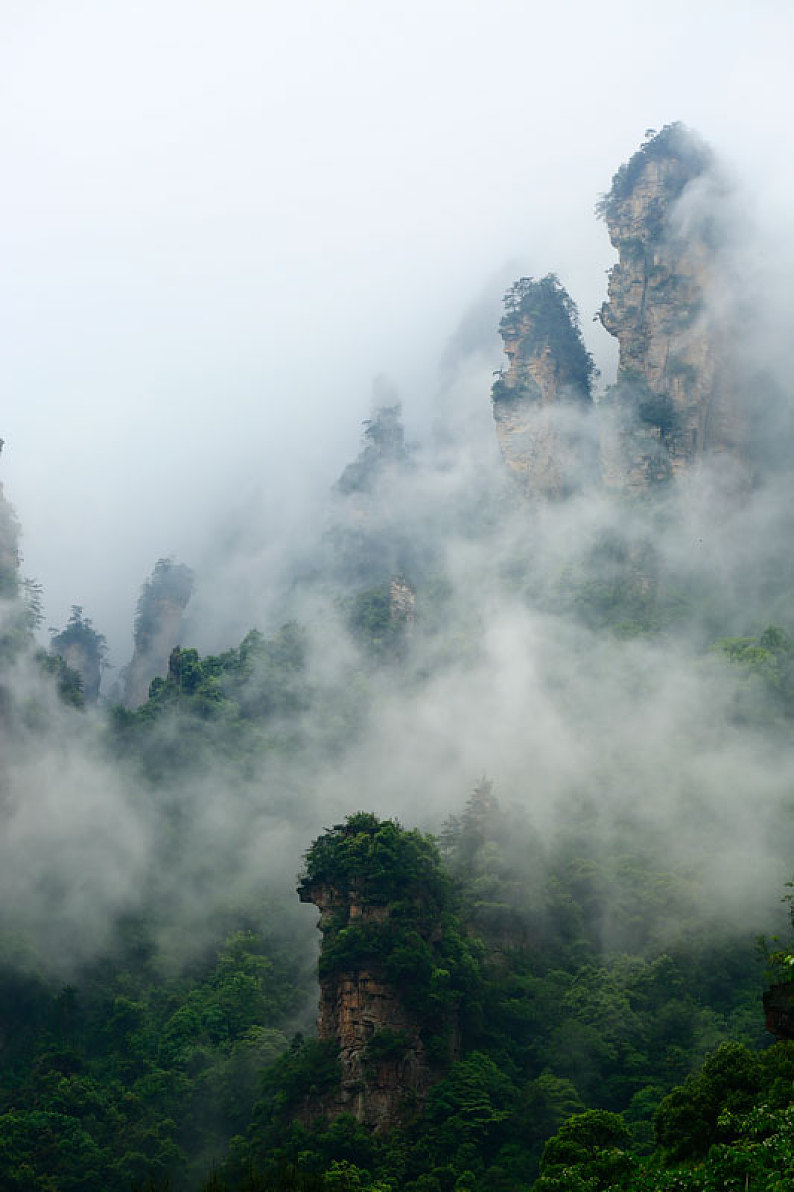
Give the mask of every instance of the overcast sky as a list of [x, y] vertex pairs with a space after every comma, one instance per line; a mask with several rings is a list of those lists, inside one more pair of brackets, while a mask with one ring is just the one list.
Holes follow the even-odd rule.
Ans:
[[604, 296], [605, 274], [614, 257], [592, 204], [649, 129], [680, 118], [711, 142], [733, 172], [782, 276], [791, 259], [794, 164], [791, 133], [794, 7], [789, 0], [669, 0], [665, 3], [503, 0], [213, 0], [0, 0], [1, 280], [3, 482], [24, 526], [24, 572], [45, 585], [47, 624], [61, 625], [78, 602], [110, 638], [114, 663], [123, 664], [138, 587], [160, 555], [199, 561], [217, 524], [254, 499], [275, 510], [297, 501], [301, 485], [327, 486], [355, 451], [376, 374], [386, 373], [402, 397], [409, 436], [421, 435], [431, 420], [439, 360], [465, 309], [515, 276], [556, 271], [581, 308], [585, 335], [607, 378], [615, 359], [608, 336], [590, 318]]

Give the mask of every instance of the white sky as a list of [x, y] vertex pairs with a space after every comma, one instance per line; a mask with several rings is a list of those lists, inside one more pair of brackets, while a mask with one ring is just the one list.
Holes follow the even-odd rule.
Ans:
[[215, 524], [260, 486], [272, 508], [294, 500], [304, 477], [327, 486], [356, 449], [375, 374], [386, 372], [403, 399], [409, 435], [420, 433], [430, 419], [439, 359], [465, 308], [506, 275], [558, 273], [579, 305], [589, 346], [606, 370], [613, 356], [609, 337], [589, 319], [602, 300], [612, 251], [591, 206], [648, 129], [680, 118], [715, 145], [751, 196], [755, 219], [775, 232], [773, 257], [791, 263], [794, 7], [789, 0], [668, 0], [664, 3], [502, 0], [214, 0], [0, 0], [0, 285], [3, 481], [24, 527], [24, 572], [44, 583], [48, 624], [61, 625], [76, 602], [109, 637], [115, 664], [124, 663], [137, 590], [158, 557], [172, 553], [189, 564], [200, 558]]

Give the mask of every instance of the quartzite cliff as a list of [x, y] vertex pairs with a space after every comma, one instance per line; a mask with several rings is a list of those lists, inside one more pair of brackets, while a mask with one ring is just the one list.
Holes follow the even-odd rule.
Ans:
[[[726, 197], [708, 148], [679, 123], [648, 134], [644, 145], [615, 173], [610, 190], [597, 205], [619, 257], [609, 276], [608, 296], [598, 316], [605, 329], [619, 341], [618, 381], [600, 399], [593, 419], [581, 416], [592, 409], [593, 365], [580, 336], [577, 308], [555, 276], [521, 279], [505, 296], [506, 311], [500, 327], [508, 363], [493, 387], [493, 412], [504, 461], [528, 493], [548, 497], [564, 496], [598, 477], [609, 490], [641, 492], [678, 475], [706, 456], [731, 456], [746, 477], [748, 428], [731, 355], [735, 333], [721, 289], [723, 250], [721, 205]], [[600, 464], [595, 464], [596, 442], [600, 443]]]
[[705, 456], [726, 452], [741, 459], [747, 435], [730, 364], [730, 329], [726, 315], [716, 316], [722, 245], [719, 208], [723, 198], [709, 150], [681, 124], [673, 124], [647, 139], [643, 147], [615, 174], [611, 189], [598, 206], [620, 258], [609, 274], [608, 297], [599, 314], [603, 325], [619, 342], [618, 381], [604, 401], [602, 421], [602, 471], [606, 486], [639, 491], [680, 473]]
[[318, 1036], [338, 1048], [340, 1077], [337, 1087], [309, 1109], [310, 1114], [322, 1113], [332, 1117], [348, 1112], [366, 1126], [382, 1131], [404, 1121], [420, 1107], [458, 1047], [457, 1020], [461, 944], [450, 945], [447, 903], [450, 887], [434, 845], [428, 839], [368, 813], [358, 813], [320, 837], [307, 853], [307, 869], [298, 888], [300, 899], [319, 908], [321, 939]]
[[492, 387], [493, 409], [497, 435], [504, 460], [527, 494], [549, 497], [563, 497], [595, 478], [596, 454], [584, 415], [592, 408], [593, 363], [583, 344], [575, 305], [554, 274], [537, 281], [531, 277], [520, 279], [505, 296], [505, 312], [499, 327], [508, 364]]

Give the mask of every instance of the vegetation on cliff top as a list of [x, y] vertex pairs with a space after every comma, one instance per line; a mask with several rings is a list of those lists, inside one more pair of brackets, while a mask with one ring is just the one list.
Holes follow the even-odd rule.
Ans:
[[[573, 396], [590, 401], [596, 369], [592, 357], [585, 347], [581, 332], [578, 312], [575, 304], [556, 275], [550, 274], [538, 280], [528, 276], [519, 279], [504, 295], [505, 311], [498, 328], [504, 340], [519, 338], [522, 361], [529, 359], [548, 348], [561, 386], [567, 387], [571, 392], [560, 396]], [[493, 402], [513, 400], [521, 396], [521, 390], [507, 387], [504, 375], [500, 375], [492, 389]]]
[[189, 601], [193, 586], [193, 573], [186, 565], [177, 563], [171, 558], [162, 558], [157, 561], [151, 576], [144, 583], [137, 605], [134, 623], [134, 632], [137, 649], [144, 653], [150, 647], [160, 624], [161, 609], [163, 605], [174, 605], [183, 609]]
[[[475, 942], [467, 938], [456, 911], [456, 890], [444, 867], [434, 839], [415, 830], [405, 830], [394, 820], [380, 820], [373, 813], [358, 812], [319, 837], [308, 850], [299, 890], [309, 901], [316, 886], [327, 887], [334, 893], [333, 912], [323, 925], [323, 942], [319, 965], [320, 977], [325, 978], [367, 965], [376, 966], [407, 1007], [416, 1013], [427, 1041], [436, 1039], [438, 1056], [448, 1050], [444, 1043], [453, 1015], [466, 994], [470, 1011], [476, 1003], [479, 978], [479, 952]], [[351, 906], [382, 906], [387, 914], [375, 917], [351, 916]]]
[[349, 895], [364, 903], [384, 904], [406, 898], [421, 898], [430, 913], [444, 909], [450, 898], [450, 881], [441, 868], [439, 853], [433, 839], [416, 830], [406, 830], [393, 820], [382, 821], [372, 813], [362, 811], [348, 816], [344, 823], [335, 826], [316, 839], [305, 855], [305, 866], [300, 880], [301, 888], [307, 890], [317, 884], [335, 887], [345, 897]]
[[646, 140], [627, 162], [623, 163], [613, 177], [610, 190], [601, 196], [594, 207], [598, 218], [608, 220], [617, 214], [620, 203], [629, 196], [649, 161], [667, 161], [670, 167], [664, 173], [663, 182], [665, 197], [670, 200], [677, 198], [690, 180], [706, 171], [713, 163], [713, 154], [706, 144], [681, 122], [674, 122], [664, 126], [659, 133], [652, 129], [646, 133]]

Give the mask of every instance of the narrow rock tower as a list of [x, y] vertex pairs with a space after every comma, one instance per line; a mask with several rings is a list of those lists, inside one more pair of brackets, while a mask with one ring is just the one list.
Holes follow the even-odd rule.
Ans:
[[421, 1107], [429, 1090], [458, 1050], [458, 1007], [476, 972], [476, 963], [451, 911], [452, 888], [432, 839], [361, 811], [325, 833], [310, 847], [298, 891], [301, 900], [319, 907], [321, 938], [318, 1037], [338, 1044], [342, 1080], [319, 1108], [330, 1117], [346, 1112], [374, 1130], [384, 1130], [406, 1120]]
[[505, 295], [505, 312], [499, 328], [508, 362], [492, 388], [493, 412], [499, 444], [508, 467], [528, 494], [547, 497], [564, 497], [595, 478], [597, 461], [595, 442], [586, 417], [592, 406], [593, 362], [582, 341], [576, 307], [557, 277], [551, 274], [537, 281], [530, 277], [520, 279]]
[[649, 135], [642, 147], [615, 173], [610, 190], [597, 206], [620, 258], [610, 273], [607, 299], [599, 315], [604, 328], [619, 340], [619, 380], [602, 402], [602, 471], [607, 487], [640, 492], [683, 471], [705, 455], [726, 452], [741, 458], [746, 435], [729, 360], [730, 334], [724, 316], [714, 316], [721, 241], [719, 210], [721, 191], [709, 148], [678, 122]]

